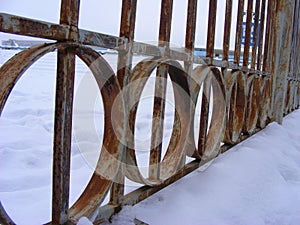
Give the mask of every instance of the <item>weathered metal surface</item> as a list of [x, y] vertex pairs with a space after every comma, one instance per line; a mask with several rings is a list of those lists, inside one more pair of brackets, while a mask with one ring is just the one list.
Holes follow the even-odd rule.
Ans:
[[247, 95], [246, 80], [246, 76], [240, 71], [230, 71], [226, 69], [222, 71], [225, 80], [226, 92], [226, 106], [227, 104], [226, 111], [226, 129], [224, 138], [224, 142], [231, 144], [237, 143], [241, 135], [245, 117], [246, 111]]
[[[134, 205], [152, 195], [183, 177], [206, 163], [207, 161], [202, 160], [204, 161], [199, 162], [198, 160], [195, 160], [185, 165], [182, 169], [178, 170], [176, 174], [172, 176], [163, 182], [162, 184], [154, 186], [143, 186], [125, 195], [123, 200], [122, 205]], [[100, 207], [98, 215], [96, 219], [95, 218], [94, 224], [104, 223], [102, 222], [109, 220], [110, 217], [117, 212], [120, 211], [120, 206], [114, 205], [106, 205], [108, 206]]]
[[274, 1], [274, 40], [272, 48], [272, 52], [271, 71], [272, 76], [271, 78], [273, 87], [272, 88], [272, 101], [271, 106], [274, 114], [274, 118], [277, 122], [282, 123], [286, 90], [287, 86], [286, 82], [289, 70], [289, 63], [291, 50], [292, 34], [293, 23], [292, 23], [294, 16], [294, 9], [295, 1], [291, 0], [286, 0], [284, 1]]
[[66, 25], [78, 27], [79, 12], [80, 0], [62, 0], [61, 3], [61, 8], [62, 10], [60, 12], [60, 24], [66, 24]]
[[263, 59], [263, 65], [262, 70], [265, 71], [270, 71], [271, 57], [272, 48], [273, 40], [273, 33], [272, 35], [273, 29], [273, 14], [272, 12], [274, 1], [268, 0], [267, 13], [266, 29], [264, 46]]
[[260, 93], [259, 107], [258, 112], [259, 112], [257, 124], [257, 127], [263, 129], [269, 121], [272, 115], [271, 114], [271, 82], [269, 78], [264, 77], [260, 77], [259, 85], [260, 89]]
[[172, 15], [173, 7], [173, 0], [162, 0], [161, 3], [160, 21], [159, 32], [159, 36], [158, 38], [161, 43], [159, 43], [160, 46], [164, 46], [168, 44], [170, 40], [171, 30]]
[[235, 41], [234, 58], [234, 63], [238, 65], [239, 65], [240, 61], [241, 48], [242, 36], [242, 28], [243, 16], [244, 4], [244, 0], [239, 0], [238, 2], [237, 17], [236, 32]]
[[246, 24], [244, 44], [243, 64], [244, 67], [248, 67], [249, 60], [250, 42], [251, 34], [252, 20], [252, 16], [253, 0], [248, 0], [247, 10]]
[[232, 15], [232, 0], [226, 0], [225, 20], [224, 24], [224, 28], [223, 45], [223, 53], [222, 60], [227, 61], [228, 61], [228, 54], [230, 42], [231, 25]]
[[206, 57], [211, 58], [212, 61], [213, 59], [214, 50], [215, 36], [216, 19], [217, 7], [217, 0], [211, 0], [209, 1], [209, 5], [208, 24], [207, 38], [206, 51]]
[[189, 0], [188, 3], [188, 8], [186, 25], [186, 29], [185, 44], [185, 48], [193, 52], [194, 48], [195, 36], [196, 27], [197, 9], [197, 0]]
[[38, 21], [31, 19], [26, 18], [3, 13], [0, 13], [0, 31], [13, 34], [20, 34], [33, 37], [38, 37], [52, 40], [63, 41], [69, 40], [70, 41], [75, 41], [82, 44], [103, 47], [112, 49], [126, 44], [126, 39], [109, 35], [94, 32], [76, 28], [76, 27], [63, 24], [55, 24], [47, 22], [42, 21]]
[[265, 22], [265, 16], [266, 4], [266, 0], [262, 0], [261, 7], [260, 19], [259, 40], [258, 48], [257, 59], [256, 68], [257, 70], [261, 70], [262, 60], [263, 55], [262, 55], [264, 40], [265, 40], [264, 36]]
[[[192, 75], [193, 81], [190, 85], [191, 98], [195, 105], [200, 95], [200, 89], [203, 84], [207, 85], [206, 91], [203, 87], [203, 95], [209, 96], [209, 93], [206, 93], [212, 91], [213, 97], [213, 101], [208, 100], [210, 97], [207, 97], [207, 99], [210, 103], [213, 108], [211, 115], [211, 122], [207, 133], [201, 132], [199, 134], [199, 139], [205, 139], [203, 140], [198, 140], [202, 143], [196, 147], [193, 155], [190, 156], [204, 160], [210, 159], [214, 157], [219, 154], [219, 150], [220, 144], [223, 139], [224, 133], [225, 113], [226, 109], [225, 96], [225, 88], [224, 81], [219, 70], [214, 67], [201, 66], [197, 66], [193, 71]], [[191, 115], [192, 120], [195, 115], [195, 109]], [[203, 103], [203, 97], [202, 99], [202, 105]], [[203, 144], [206, 147], [202, 147]]]
[[199, 130], [198, 147], [197, 145], [198, 152], [200, 156], [204, 154], [205, 150], [208, 126], [209, 118], [209, 107], [211, 96], [211, 77], [207, 76], [207, 77], [204, 81], [202, 87], [203, 88], [201, 104], [201, 111], [199, 125]]
[[[61, 4], [60, 24], [56, 24], [0, 13], [0, 31], [3, 32], [43, 38], [57, 41], [56, 43], [39, 45], [22, 51], [2, 65], [0, 69], [0, 116], [11, 91], [20, 77], [34, 62], [47, 53], [57, 50], [58, 57], [55, 116], [53, 168], [52, 224], [75, 224], [83, 216], [90, 218], [95, 215], [94, 223], [98, 224], [108, 220], [111, 216], [121, 210], [122, 206], [135, 204], [174, 182], [236, 144], [244, 140], [264, 127], [275, 118], [279, 123], [284, 115], [300, 107], [300, 75], [299, 0], [268, 1], [264, 0], [255, 0], [255, 10], [253, 46], [250, 48], [250, 40], [253, 0], [248, 0], [244, 51], [241, 52], [244, 0], [238, 0], [238, 9], [233, 9], [232, 0], [226, 0], [223, 45], [223, 50], [215, 51], [214, 46], [217, 9], [217, 0], [210, 0], [208, 17], [206, 21], [208, 26], [206, 57], [198, 57], [194, 55], [197, 8], [198, 0], [188, 0], [185, 48], [170, 48], [170, 42], [173, 0], [162, 0], [158, 46], [151, 45], [134, 41], [137, 0], [123, 0], [119, 37], [78, 29], [80, 1], [63, 0]], [[97, 166], [86, 188], [73, 206], [69, 206], [69, 191], [72, 111], [74, 78], [74, 64], [75, 54], [90, 68], [96, 81], [103, 100], [104, 108], [104, 138]], [[155, 88], [150, 158], [149, 164], [150, 172], [148, 176], [144, 177], [138, 164], [134, 143], [135, 139], [136, 113], [141, 97], [142, 92], [151, 74], [157, 68]], [[161, 152], [167, 78], [171, 80], [175, 102], [174, 107], [174, 123], [170, 140], [165, 155]], [[98, 46], [118, 50], [118, 70], [116, 75], [109, 65], [96, 51], [82, 45]], [[124, 196], [124, 187], [125, 177], [146, 185]], [[234, 52], [229, 51], [230, 33], [233, 15], [237, 17], [235, 47]], [[134, 52], [150, 56], [132, 68], [132, 59]], [[3, 207], [0, 201], [0, 223], [13, 224]], [[199, 125], [199, 135], [197, 144], [194, 135], [194, 123]], [[195, 118], [197, 102], [201, 103], [201, 117]], [[100, 207], [107, 194], [110, 193], [110, 203]], [[214, 51], [224, 55], [222, 60], [214, 59]], [[190, 163], [185, 163], [186, 155], [196, 159]], [[233, 63], [228, 61], [230, 53], [234, 55]], [[241, 53], [243, 56], [243, 65], [239, 66]], [[251, 54], [251, 67], [247, 66]], [[184, 62], [184, 68], [179, 62]]]
[[[201, 158], [205, 153], [206, 150], [207, 136], [209, 117], [209, 112], [211, 93], [211, 78], [212, 77], [208, 76], [207, 77], [203, 83], [203, 92], [201, 102], [201, 111], [199, 125], [199, 136], [197, 150], [198, 148], [198, 154], [199, 154]], [[206, 53], [206, 57], [210, 59], [210, 62], [207, 64], [212, 66], [214, 54], [215, 34], [216, 21], [217, 5], [217, 0], [210, 0], [209, 3], [208, 26], [207, 34]]]
[[300, 17], [300, 3], [299, 1], [295, 1], [295, 4], [293, 28], [292, 39], [291, 55], [290, 57], [294, 60], [290, 60], [289, 73], [294, 79], [298, 79], [300, 74], [300, 58], [299, 54], [300, 38], [300, 29], [299, 25]]
[[69, 53], [67, 48], [58, 48], [56, 88], [55, 112], [54, 127], [53, 163], [53, 176], [52, 199], [52, 219], [53, 223], [61, 224], [66, 222], [68, 219], [69, 197], [70, 175], [70, 156], [71, 148], [72, 126], [72, 111], [74, 86], [75, 64], [75, 57], [74, 53]]
[[9, 95], [17, 81], [26, 70], [27, 69], [37, 60], [38, 60], [41, 55], [45, 54], [45, 52], [53, 51], [55, 49], [47, 45], [40, 45], [42, 46], [37, 46], [26, 50], [19, 53], [4, 64], [0, 69], [0, 80], [1, 78], [0, 87], [0, 110], [1, 108], [0, 115], [1, 115], [3, 109]]
[[284, 115], [288, 114], [291, 110], [292, 104], [292, 100], [293, 86], [292, 81], [287, 81], [287, 86], [285, 98], [285, 103], [283, 111], [284, 109]]
[[[1, 102], [0, 106], [1, 108], [0, 115], [2, 112], [5, 104], [12, 89], [16, 83], [16, 82], [30, 65], [44, 54], [50, 51], [55, 49], [50, 45], [41, 45], [21, 52], [12, 58], [3, 65], [0, 69], [0, 98]], [[3, 210], [3, 206], [0, 209], [0, 222], [6, 224], [11, 224], [12, 222], [10, 218], [7, 218], [7, 214]]]
[[[93, 74], [103, 99], [104, 113], [104, 131], [103, 144], [97, 166], [89, 183], [80, 197], [69, 210], [70, 219], [76, 222], [82, 215], [87, 217], [91, 216], [104, 199], [117, 175], [121, 164], [121, 160], [123, 153], [123, 147], [121, 143], [122, 140], [124, 119], [124, 107], [123, 99], [119, 97], [120, 89], [117, 79], [113, 71], [106, 61], [97, 53], [91, 49], [83, 47], [75, 46], [74, 51], [81, 59], [89, 67]], [[110, 118], [118, 118], [118, 123], [116, 123]]]
[[[156, 180], [160, 178], [160, 163], [162, 155], [162, 145], [164, 125], [165, 104], [166, 96], [167, 79], [168, 69], [168, 65], [161, 64], [157, 66], [155, 85], [154, 102], [153, 108], [152, 123], [152, 129], [150, 150], [149, 169], [149, 179]], [[173, 0], [161, 0], [161, 12], [160, 17], [159, 36], [158, 38], [159, 42], [159, 46], [164, 47], [167, 55], [168, 53], [171, 31], [171, 26], [173, 6]]]
[[0, 201], [0, 222], [6, 225], [15, 225], [15, 224], [9, 217], [5, 211]]
[[[128, 107], [129, 97], [128, 92], [129, 78], [131, 72], [132, 62], [132, 52], [135, 27], [136, 10], [137, 4], [137, 0], [123, 0], [122, 3], [121, 22], [120, 27], [119, 36], [127, 39], [128, 43], [123, 50], [119, 52], [118, 57], [117, 67], [118, 69], [117, 73], [117, 77], [120, 87], [123, 88], [125, 105], [124, 108], [124, 118], [129, 118], [129, 111], [132, 110]], [[119, 204], [122, 202], [124, 194], [125, 172], [125, 167], [122, 162], [122, 164], [117, 176], [116, 182], [114, 182], [110, 190], [110, 204]], [[128, 135], [123, 142], [123, 151], [125, 152], [129, 151], [128, 148], [133, 141], [133, 135]], [[129, 125], [129, 123], [125, 123], [124, 128], [124, 134], [130, 134], [131, 132]], [[120, 160], [126, 164], [126, 152]]]
[[[186, 51], [190, 52], [191, 54], [194, 50], [195, 46], [196, 22], [197, 16], [197, 0], [189, 0], [188, 2], [187, 15], [186, 26], [185, 47]], [[187, 136], [187, 143], [188, 143], [193, 147], [188, 147], [185, 149], [186, 153], [186, 155], [193, 155], [196, 151], [194, 147], [193, 139], [194, 135], [194, 130], [192, 125], [191, 125], [189, 130], [189, 134]], [[184, 69], [187, 75], [187, 77], [188, 83], [192, 83], [192, 73], [194, 64], [194, 60], [187, 60], [189, 61], [184, 61]], [[195, 108], [194, 104], [190, 104], [190, 113], [192, 113], [193, 112]]]
[[246, 133], [251, 134], [255, 131], [257, 123], [258, 117], [258, 110], [260, 97], [259, 78], [256, 74], [251, 74], [247, 79], [247, 104], [245, 120], [243, 129], [243, 133]]
[[[129, 94], [131, 97], [128, 103], [131, 109], [130, 119], [129, 119], [131, 130], [135, 127], [136, 112], [143, 89], [153, 70], [160, 65], [165, 65], [169, 67], [169, 72], [174, 91], [175, 103], [175, 118], [172, 136], [166, 154], [163, 159], [164, 160], [158, 162], [159, 172], [158, 176], [155, 178], [149, 174], [149, 177], [143, 177], [138, 167], [136, 157], [136, 153], [132, 147], [127, 152], [126, 177], [136, 182], [148, 185], [159, 185], [166, 179], [176, 173], [177, 170], [180, 166], [181, 160], [184, 155], [184, 149], [186, 144], [185, 140], [189, 129], [190, 120], [189, 115], [189, 92], [185, 74], [179, 63], [169, 61], [158, 60], [154, 58], [145, 60], [136, 65], [132, 72], [130, 79], [131, 87]], [[148, 166], [151, 166], [150, 162]]]
[[123, 87], [127, 85], [128, 85], [128, 77], [131, 69], [132, 59], [132, 55], [131, 50], [132, 44], [134, 37], [135, 26], [136, 8], [136, 0], [123, 0], [122, 5], [122, 11], [121, 18], [120, 31], [119, 33], [120, 37], [126, 38], [127, 39], [129, 44], [128, 46], [123, 46], [126, 48], [118, 54], [118, 70], [117, 74], [119, 82], [122, 88]]
[[[69, 49], [72, 53], [72, 49], [89, 67], [92, 71], [94, 75], [102, 94], [103, 99], [105, 99], [104, 104], [105, 112], [108, 119], [112, 115], [116, 116], [121, 122], [123, 117], [122, 108], [118, 110], [114, 110], [114, 114], [111, 113], [112, 102], [118, 105], [116, 101], [112, 100], [118, 95], [119, 91], [118, 85], [115, 79], [114, 73], [104, 60], [97, 53], [90, 49], [74, 45], [76, 46], [66, 44], [50, 44], [39, 46], [23, 51], [15, 56], [1, 67], [0, 71], [1, 87], [0, 91], [1, 107], [1, 113], [5, 102], [11, 90], [24, 71], [34, 62], [47, 53], [53, 51], [57, 48]], [[107, 119], [105, 124], [103, 147], [101, 153], [97, 168], [86, 189], [77, 202], [73, 205], [68, 214], [69, 214], [70, 219], [77, 221], [82, 215], [89, 216], [103, 200], [119, 167], [120, 162], [117, 160], [111, 160], [114, 158], [119, 159], [121, 153], [119, 141], [115, 134], [110, 132], [112, 129], [111, 121]], [[54, 189], [56, 193], [53, 198], [61, 193], [63, 201], [57, 200], [61, 204], [67, 204], [66, 194], [62, 191], [67, 187], [55, 186]], [[57, 162], [65, 165], [66, 161], [67, 163], [66, 155], [60, 155], [57, 157], [64, 157]], [[58, 185], [67, 185], [65, 182], [68, 175], [58, 182]], [[117, 125], [113, 126], [122, 134], [122, 125]], [[54, 206], [56, 210], [62, 210], [62, 206], [56, 205], [56, 202]], [[60, 176], [64, 173], [60, 172], [54, 172], [54, 176]], [[54, 145], [58, 148], [59, 143], [56, 139]], [[67, 148], [68, 142], [63, 145]], [[67, 167], [61, 169], [63, 170], [67, 169]], [[65, 137], [64, 142], [68, 139]], [[54, 130], [59, 130], [58, 128]]]
[[257, 50], [259, 43], [259, 39], [258, 34], [259, 28], [260, 10], [260, 4], [261, 0], [256, 0], [255, 6], [254, 17], [254, 23], [253, 38], [253, 42], [251, 52], [252, 50], [251, 63], [251, 68], [255, 68], [256, 59], [257, 55]]
[[[56, 85], [55, 102], [54, 125], [53, 155], [52, 202], [52, 222], [55, 224], [62, 224], [68, 221], [69, 198], [70, 180], [70, 171], [71, 149], [72, 127], [73, 104], [73, 100], [75, 68], [75, 54], [68, 49], [66, 45], [62, 47], [58, 48], [57, 59], [57, 70]], [[71, 26], [78, 26], [79, 6], [79, 1], [62, 0], [61, 5], [65, 10], [61, 10], [60, 17], [60, 24]]]

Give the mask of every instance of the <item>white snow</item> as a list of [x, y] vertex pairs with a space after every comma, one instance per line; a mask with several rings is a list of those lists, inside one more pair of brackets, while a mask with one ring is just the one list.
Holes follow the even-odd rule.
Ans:
[[[300, 111], [296, 111], [285, 117], [282, 126], [275, 123], [269, 124], [267, 128], [215, 159], [207, 169], [201, 168], [133, 207], [128, 206], [112, 219], [113, 224], [133, 224], [134, 217], [149, 224], [192, 224], [203, 225], [226, 224], [231, 225], [244, 224], [268, 224], [272, 225], [283, 224], [296, 225], [300, 223]], [[8, 100], [0, 119], [0, 200], [7, 212], [14, 219], [17, 224], [40, 224], [49, 221], [51, 214], [51, 180], [52, 146], [54, 96], [56, 61], [55, 57], [56, 53], [50, 53], [35, 63], [30, 68], [19, 81]], [[102, 99], [98, 96], [93, 102], [89, 102], [88, 108], [79, 100], [79, 105], [75, 104], [73, 129], [71, 175], [71, 193], [70, 200], [71, 204], [76, 200], [89, 180], [96, 162], [103, 136], [103, 107], [101, 103]], [[152, 104], [145, 94], [144, 102], [139, 105], [136, 131], [140, 145], [149, 145], [149, 131], [151, 124], [151, 113], [146, 109]], [[75, 100], [80, 98], [80, 92], [83, 79], [88, 72], [88, 68], [77, 59], [76, 88], [79, 94], [75, 94]], [[172, 127], [173, 114], [166, 112], [164, 146], [169, 140]], [[2, 51], [0, 53], [0, 65], [17, 51]], [[148, 160], [148, 154], [141, 148], [138, 160], [142, 167]], [[116, 70], [116, 55], [104, 55], [110, 63]], [[83, 218], [77, 223], [82, 225], [91, 223], [87, 218]], [[127, 187], [126, 193], [136, 187], [134, 183]], [[88, 123], [91, 119], [94, 127], [80, 126]], [[167, 106], [172, 110], [172, 99]], [[138, 57], [134, 60], [139, 61], [143, 57]], [[82, 115], [89, 115], [88, 119]]]
[[273, 123], [252, 137], [216, 158], [206, 170], [201, 172], [201, 168], [138, 204], [132, 207], [127, 205], [118, 215], [113, 217], [113, 224], [131, 224], [135, 218], [152, 225], [185, 224], [212, 225], [216, 224], [237, 225], [284, 224], [295, 225], [300, 224], [300, 131], [300, 111], [296, 111], [284, 118], [283, 126]]

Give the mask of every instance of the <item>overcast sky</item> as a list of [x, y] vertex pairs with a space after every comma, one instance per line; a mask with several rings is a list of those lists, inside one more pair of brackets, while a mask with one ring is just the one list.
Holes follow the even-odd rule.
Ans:
[[[121, 11], [121, 0], [81, 0], [79, 24], [80, 28], [87, 29], [99, 32], [118, 36], [119, 30]], [[0, 12], [18, 15], [55, 23], [59, 21], [60, 0], [0, 0]], [[147, 42], [156, 41], [158, 37], [158, 33], [160, 10], [160, 0], [138, 0], [136, 25], [135, 40]], [[186, 25], [186, 18], [187, 0], [174, 0], [173, 7], [172, 29], [171, 38], [171, 43], [175, 45], [184, 46], [184, 38]], [[208, 0], [198, 0], [197, 28], [196, 43], [196, 47], [205, 47], [206, 43], [208, 10]], [[215, 48], [222, 48], [223, 33], [225, 4], [225, 0], [219, 0], [218, 5], [216, 36], [216, 44]], [[0, 33], [0, 39], [2, 40], [15, 37]], [[231, 44], [233, 47], [234, 36], [234, 32], [231, 32]], [[233, 0], [233, 8], [237, 9], [237, 0]], [[232, 30], [236, 27], [236, 22], [233, 18]]]

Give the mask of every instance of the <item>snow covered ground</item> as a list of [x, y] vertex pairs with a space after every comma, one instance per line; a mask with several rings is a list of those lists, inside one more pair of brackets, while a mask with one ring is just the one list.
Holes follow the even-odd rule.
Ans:
[[[132, 219], [136, 218], [150, 224], [195, 224], [199, 225], [232, 224], [268, 224], [272, 225], [283, 224], [295, 225], [300, 223], [300, 110], [285, 117], [283, 127], [275, 123], [270, 124], [267, 128], [215, 159], [206, 170], [201, 168], [133, 207], [126, 207], [117, 215], [113, 217], [112, 224], [133, 224]], [[53, 119], [55, 75], [56, 62], [55, 53], [50, 53], [35, 63], [22, 77], [9, 98], [0, 119], [0, 201], [17, 224], [40, 224], [50, 220], [51, 193], [51, 174]], [[73, 125], [74, 137], [72, 141], [71, 192], [70, 200], [71, 204], [76, 200], [89, 180], [96, 162], [103, 136], [103, 110], [101, 102], [101, 98], [97, 98], [93, 106], [85, 111], [75, 108], [75, 121]], [[146, 95], [144, 106], [140, 108], [137, 126], [140, 145], [149, 145], [149, 134], [151, 113], [146, 109], [151, 108]], [[88, 69], [84, 64], [77, 60], [76, 90], [80, 90], [81, 82], [87, 73]], [[172, 113], [166, 113], [166, 144], [172, 127]], [[17, 51], [2, 50], [0, 54], [0, 65]], [[92, 115], [95, 126], [92, 130], [80, 124], [86, 124], [84, 114]], [[114, 70], [116, 69], [116, 55], [104, 55]], [[148, 161], [145, 153], [138, 159], [140, 164]], [[81, 220], [79, 224], [88, 224], [88, 221]], [[136, 57], [137, 62], [143, 57]], [[127, 190], [134, 188], [130, 185]], [[74, 98], [80, 98], [79, 94]]]
[[132, 207], [126, 207], [112, 219], [113, 224], [132, 224], [134, 217], [151, 225], [181, 225], [185, 224], [202, 225], [277, 225], [281, 224], [292, 225], [300, 225], [300, 112], [299, 110], [285, 117], [282, 126], [275, 123], [269, 124], [266, 128], [232, 149], [216, 158], [206, 170], [199, 169], [140, 203]]

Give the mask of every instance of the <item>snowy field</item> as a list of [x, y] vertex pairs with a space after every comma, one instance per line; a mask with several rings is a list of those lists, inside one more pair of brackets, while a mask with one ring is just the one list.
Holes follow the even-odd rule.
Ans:
[[[235, 225], [239, 224], [260, 225], [275, 225], [279, 224], [292, 225], [300, 225], [300, 111], [296, 111], [284, 118], [283, 127], [275, 123], [270, 124], [267, 128], [215, 159], [207, 169], [201, 168], [133, 207], [126, 207], [112, 220], [113, 224], [125, 225], [130, 224], [136, 218], [152, 225], [171, 224], [212, 225], [222, 224]], [[2, 113], [0, 120], [0, 200], [6, 210], [18, 224], [41, 224], [50, 220], [51, 192], [51, 181], [53, 117], [56, 64], [55, 53], [50, 53], [42, 58], [31, 67], [20, 80], [14, 89]], [[96, 89], [95, 82], [85, 79], [89, 69], [77, 59], [75, 86], [76, 86], [71, 163], [71, 193], [70, 200], [71, 204], [76, 200], [89, 180], [96, 162], [103, 137], [103, 108], [99, 95], [91, 102], [84, 102], [79, 99], [85, 97], [82, 91], [87, 84], [90, 89]], [[151, 112], [147, 109], [152, 108], [146, 93], [143, 104], [138, 111], [138, 122], [136, 127], [139, 138], [138, 146], [148, 146]], [[165, 143], [168, 143], [172, 126], [173, 116], [171, 107], [166, 113], [165, 128]], [[13, 51], [0, 50], [0, 65], [17, 52]], [[116, 68], [116, 55], [104, 55], [115, 71]], [[141, 166], [147, 161], [147, 152], [141, 152], [138, 159]], [[81, 220], [79, 224], [90, 224], [85, 220]], [[136, 57], [135, 61], [140, 61], [143, 57]], [[92, 121], [93, 127], [85, 126]], [[172, 100], [170, 96], [170, 103], [168, 107], [172, 106]], [[127, 192], [134, 187], [128, 186]]]

